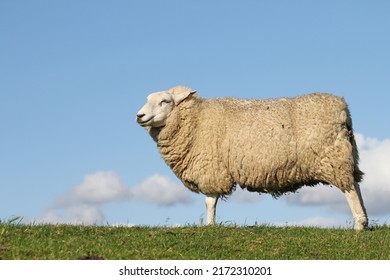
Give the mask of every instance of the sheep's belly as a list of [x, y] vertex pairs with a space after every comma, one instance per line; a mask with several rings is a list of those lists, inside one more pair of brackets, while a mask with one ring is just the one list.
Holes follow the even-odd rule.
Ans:
[[243, 188], [245, 188], [249, 191], [256, 192], [269, 193], [276, 196], [289, 192], [293, 192], [305, 185], [314, 185], [320, 182], [311, 171], [307, 168], [300, 166], [294, 162], [286, 162], [272, 168], [262, 168], [258, 165], [256, 170], [256, 166], [252, 166], [251, 173], [246, 174], [245, 169], [236, 170], [235, 183]]

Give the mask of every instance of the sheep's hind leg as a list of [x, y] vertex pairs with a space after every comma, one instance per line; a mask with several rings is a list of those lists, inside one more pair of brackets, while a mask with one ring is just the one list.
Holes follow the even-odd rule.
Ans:
[[354, 219], [354, 229], [357, 230], [362, 230], [368, 227], [368, 220], [365, 207], [364, 206], [359, 186], [356, 182], [352, 189], [343, 191], [346, 198], [351, 209]]
[[219, 196], [218, 194], [211, 194], [206, 196], [205, 200], [207, 212], [207, 225], [215, 225], [216, 221], [216, 207]]

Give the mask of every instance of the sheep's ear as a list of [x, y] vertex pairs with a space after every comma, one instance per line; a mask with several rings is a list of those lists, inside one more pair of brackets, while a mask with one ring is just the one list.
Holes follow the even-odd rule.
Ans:
[[179, 93], [173, 94], [173, 98], [175, 102], [176, 105], [180, 103], [197, 92], [198, 91], [192, 90], [190, 91], [185, 91], [181, 93]]

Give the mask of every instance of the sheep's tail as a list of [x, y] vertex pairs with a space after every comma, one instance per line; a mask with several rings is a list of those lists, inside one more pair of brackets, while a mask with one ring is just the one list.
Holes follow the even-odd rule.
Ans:
[[364, 172], [361, 171], [359, 167], [359, 161], [360, 159], [358, 150], [356, 142], [352, 125], [352, 120], [350, 112], [347, 106], [346, 109], [347, 117], [346, 121], [346, 125], [348, 132], [349, 140], [352, 146], [352, 152], [354, 167], [353, 175], [355, 183], [359, 183], [363, 180]]
[[361, 171], [359, 167], [359, 163], [360, 157], [359, 159], [359, 154], [353, 131], [351, 131], [352, 133], [350, 140], [352, 146], [352, 150], [354, 161], [354, 172], [353, 174], [355, 183], [359, 183], [362, 181], [364, 174], [365, 173]]

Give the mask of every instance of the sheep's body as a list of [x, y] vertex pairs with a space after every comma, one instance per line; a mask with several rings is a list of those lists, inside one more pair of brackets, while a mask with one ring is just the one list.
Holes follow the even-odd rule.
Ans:
[[[358, 167], [358, 154], [352, 130], [352, 122], [348, 108], [343, 98], [328, 94], [311, 94], [293, 98], [267, 99], [263, 100], [227, 98], [204, 99], [195, 95], [191, 88], [177, 87], [163, 94], [171, 94], [173, 99], [162, 125], [145, 124], [145, 106], [138, 114], [138, 122], [146, 127], [157, 144], [163, 158], [177, 176], [191, 191], [203, 193], [209, 197], [208, 208], [215, 208], [219, 195], [229, 195], [237, 185], [252, 191], [269, 193], [275, 196], [296, 190], [304, 185], [314, 185], [320, 182], [336, 186], [349, 195], [351, 191], [357, 193], [349, 201], [357, 223], [356, 228], [361, 229], [368, 224], [358, 185], [362, 178], [362, 173]], [[209, 223], [215, 222], [215, 218], [208, 216]]]

